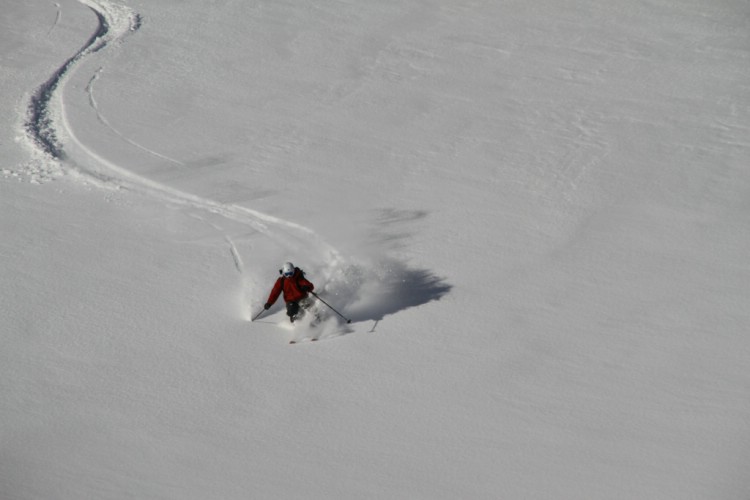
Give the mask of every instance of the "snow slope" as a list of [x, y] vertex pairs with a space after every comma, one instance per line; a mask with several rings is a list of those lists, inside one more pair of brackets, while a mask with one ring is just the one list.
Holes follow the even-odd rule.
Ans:
[[[0, 105], [6, 126], [0, 129], [0, 300], [5, 313], [0, 335], [0, 499], [143, 498], [671, 498], [749, 498], [750, 434], [750, 310], [750, 204], [750, 19], [745, 2], [692, 0], [483, 2], [241, 1], [38, 0], [6, 6], [0, 19]], [[349, 326], [330, 315], [325, 341], [291, 346], [280, 305], [253, 323], [285, 259], [304, 268], [324, 298], [354, 320]]]

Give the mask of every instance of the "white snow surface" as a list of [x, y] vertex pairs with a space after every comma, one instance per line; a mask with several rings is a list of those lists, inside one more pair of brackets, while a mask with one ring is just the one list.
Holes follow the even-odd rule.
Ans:
[[[249, 498], [558, 499], [746, 499], [750, 497], [750, 13], [746, 0], [502, 0], [490, 1], [238, 0], [18, 0], [4, 4], [0, 18], [0, 230], [0, 303], [0, 495], [1, 499], [245, 499]], [[353, 321], [348, 326], [329, 309], [321, 342], [288, 345], [305, 328], [289, 329], [280, 304], [254, 322], [285, 260], [304, 268], [321, 297]]]

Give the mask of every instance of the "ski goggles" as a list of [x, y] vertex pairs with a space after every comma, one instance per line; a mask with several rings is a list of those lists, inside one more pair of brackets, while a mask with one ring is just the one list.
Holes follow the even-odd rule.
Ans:
[[287, 271], [289, 272], [285, 272], [282, 274], [286, 277], [292, 277], [294, 273], [294, 271]]

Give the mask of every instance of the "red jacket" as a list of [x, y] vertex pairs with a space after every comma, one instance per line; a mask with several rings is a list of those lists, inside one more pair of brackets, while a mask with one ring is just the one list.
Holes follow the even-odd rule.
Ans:
[[308, 297], [308, 292], [301, 289], [303, 287], [310, 291], [314, 290], [314, 285], [304, 277], [304, 275], [299, 268], [295, 268], [295, 271], [292, 277], [279, 277], [276, 282], [267, 300], [270, 305], [274, 304], [282, 292], [285, 302], [295, 302]]

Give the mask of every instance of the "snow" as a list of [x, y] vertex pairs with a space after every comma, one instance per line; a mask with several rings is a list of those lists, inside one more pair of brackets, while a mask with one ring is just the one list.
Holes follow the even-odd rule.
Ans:
[[[733, 499], [750, 497], [750, 266], [746, 255], [750, 244], [750, 20], [745, 2], [726, 0], [418, 2], [328, 1], [302, 2], [61, 0], [14, 2], [0, 16], [0, 111], [0, 263], [0, 342], [0, 499], [159, 498], [316, 498]], [[294, 345], [280, 304], [253, 323], [286, 259], [303, 268], [324, 299], [354, 321], [349, 326], [330, 312], [324, 341]]]

